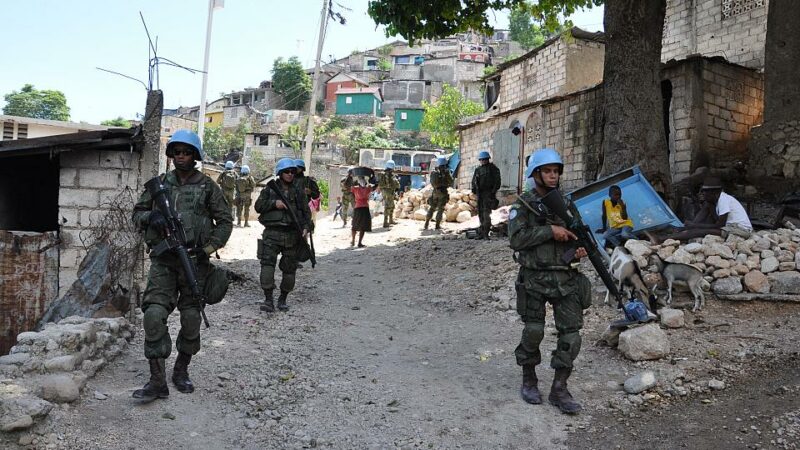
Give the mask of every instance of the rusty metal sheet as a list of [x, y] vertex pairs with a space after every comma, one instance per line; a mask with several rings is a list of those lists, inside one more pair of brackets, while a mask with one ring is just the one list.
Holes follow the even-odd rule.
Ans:
[[57, 232], [42, 233], [7, 231], [0, 230], [0, 355], [5, 355], [16, 342], [16, 337], [19, 333], [32, 330], [51, 302], [57, 297], [58, 289], [59, 251], [57, 247]]

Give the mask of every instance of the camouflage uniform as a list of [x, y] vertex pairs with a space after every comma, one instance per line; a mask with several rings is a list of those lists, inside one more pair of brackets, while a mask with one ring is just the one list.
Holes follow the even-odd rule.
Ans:
[[438, 168], [430, 174], [430, 184], [434, 189], [428, 202], [430, 206], [426, 216], [425, 229], [427, 229], [435, 210], [436, 214], [436, 229], [440, 229], [440, 224], [445, 207], [449, 199], [447, 188], [451, 186], [453, 182], [452, 176], [446, 166], [443, 170]]
[[510, 246], [515, 252], [517, 262], [521, 265], [515, 285], [517, 293], [517, 310], [525, 324], [520, 343], [514, 351], [519, 366], [537, 366], [541, 361], [540, 344], [544, 336], [545, 322], [545, 303], [551, 303], [554, 313], [555, 323], [558, 334], [557, 348], [552, 352], [551, 367], [555, 369], [571, 369], [581, 347], [581, 337], [579, 332], [583, 325], [583, 310], [591, 305], [590, 284], [586, 277], [568, 265], [561, 259], [564, 252], [573, 247], [574, 243], [554, 241], [551, 225], [565, 226], [564, 222], [552, 213], [541, 203], [539, 194], [534, 190], [523, 194], [522, 198], [533, 210], [519, 200], [512, 205], [509, 215], [509, 226]]
[[255, 179], [250, 175], [244, 175], [237, 178], [235, 183], [236, 191], [237, 225], [241, 225], [242, 215], [244, 215], [245, 227], [248, 227], [249, 216], [250, 208], [252, 204], [252, 194], [256, 184]]
[[400, 188], [400, 183], [391, 171], [385, 171], [380, 177], [378, 185], [383, 198], [384, 206], [384, 228], [387, 228], [391, 224], [395, 224], [394, 216], [395, 194]]
[[[294, 181], [304, 192], [309, 201], [319, 199], [321, 194], [317, 182], [313, 177], [302, 175], [296, 175]], [[317, 211], [311, 211], [310, 206], [309, 208], [311, 221], [315, 222]]]
[[[197, 301], [191, 294], [191, 290], [183, 275], [183, 269], [175, 253], [167, 252], [157, 257], [151, 254], [151, 262], [142, 306], [145, 335], [144, 352], [147, 359], [166, 359], [171, 353], [172, 344], [167, 326], [167, 318], [176, 307], [179, 311], [181, 326], [176, 343], [177, 351], [193, 356], [199, 351], [201, 315]], [[232, 231], [232, 217], [221, 190], [208, 176], [195, 171], [182, 186], [174, 171], [163, 175], [164, 185], [170, 189], [170, 199], [186, 230], [188, 248], [203, 248], [201, 255], [195, 258], [198, 280], [201, 290], [205, 290], [206, 276], [211, 268], [208, 255], [225, 245]], [[146, 190], [140, 197], [134, 208], [133, 221], [145, 231], [145, 241], [150, 248], [160, 243], [164, 238], [161, 231], [148, 226], [148, 217], [153, 207], [153, 200]]]
[[226, 202], [228, 202], [229, 208], [233, 208], [235, 204], [234, 205], [236, 186], [237, 175], [231, 170], [224, 170], [218, 177], [216, 181], [222, 189], [224, 196]]
[[480, 165], [475, 169], [471, 185], [472, 192], [477, 195], [479, 219], [480, 219], [482, 237], [488, 238], [489, 233], [491, 226], [491, 211], [498, 206], [497, 193], [501, 186], [501, 179], [500, 170], [492, 162], [486, 164]]
[[351, 189], [354, 185], [353, 178], [349, 176], [343, 178], [340, 182], [341, 189], [342, 193], [342, 217], [344, 222], [343, 227], [347, 225], [348, 211], [351, 205], [355, 202], [353, 193], [352, 193]]
[[[298, 264], [296, 258], [300, 236], [287, 210], [276, 208], [276, 202], [280, 197], [267, 185], [262, 190], [255, 204], [255, 209], [259, 214], [259, 221], [265, 228], [258, 244], [257, 254], [261, 264], [260, 281], [261, 286], [271, 305], [272, 292], [275, 286], [274, 276], [278, 255], [282, 255], [280, 260], [279, 267], [283, 275], [280, 286], [281, 297], [285, 303], [286, 295], [293, 290], [295, 283], [295, 276]], [[287, 187], [280, 179], [276, 178], [275, 183], [282, 191], [289, 203], [288, 207], [293, 209], [303, 229], [313, 230], [307, 198], [303, 190], [298, 183], [294, 182]]]

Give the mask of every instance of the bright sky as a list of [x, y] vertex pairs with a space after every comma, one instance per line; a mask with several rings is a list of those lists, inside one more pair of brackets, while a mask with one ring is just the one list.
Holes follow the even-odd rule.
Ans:
[[[139, 15], [141, 10], [153, 39], [158, 38], [158, 55], [196, 69], [202, 69], [208, 6], [208, 0], [0, 0], [0, 41], [6, 43], [3, 49], [3, 66], [0, 70], [0, 108], [4, 103], [2, 96], [29, 83], [40, 89], [55, 89], [65, 93], [71, 112], [71, 120], [95, 123], [120, 116], [130, 119], [144, 111], [145, 89], [137, 82], [97, 70], [99, 66], [147, 81], [148, 42]], [[224, 8], [214, 11], [207, 98], [211, 102], [223, 93], [257, 86], [261, 80], [269, 79], [272, 62], [278, 57], [299, 56], [305, 67], [311, 67], [315, 52], [321, 5], [320, 0], [226, 0]], [[324, 61], [345, 56], [356, 49], [363, 50], [376, 47], [390, 41], [366, 14], [367, 0], [335, 0], [333, 8], [347, 18], [347, 26], [330, 21], [322, 55]], [[166, 108], [199, 104], [202, 76], [169, 66], [161, 66], [159, 84], [164, 93]], [[574, 24], [591, 31], [602, 29], [602, 7], [572, 16]], [[508, 28], [507, 14], [495, 13], [496, 28]]]

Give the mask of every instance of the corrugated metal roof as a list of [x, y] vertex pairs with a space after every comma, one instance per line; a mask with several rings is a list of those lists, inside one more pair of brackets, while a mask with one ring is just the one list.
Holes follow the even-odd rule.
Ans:
[[0, 158], [47, 153], [58, 153], [66, 151], [95, 150], [140, 150], [138, 143], [143, 142], [143, 138], [141, 134], [141, 125], [130, 129], [119, 128], [97, 131], [88, 131], [58, 135], [36, 138], [0, 141]]

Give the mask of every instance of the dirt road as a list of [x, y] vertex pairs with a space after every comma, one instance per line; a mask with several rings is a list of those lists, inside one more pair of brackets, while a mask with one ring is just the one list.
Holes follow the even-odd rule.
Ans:
[[[142, 406], [135, 404], [129, 395], [146, 381], [148, 373], [140, 332], [125, 353], [91, 379], [80, 402], [56, 408], [44, 422], [27, 431], [0, 437], [0, 448], [176, 449], [359, 448], [672, 448], [682, 445], [701, 449], [714, 440], [677, 439], [722, 427], [708, 411], [736, 419], [737, 407], [748, 421], [748, 381], [773, 373], [795, 346], [798, 323], [795, 307], [720, 304], [712, 301], [703, 315], [689, 316], [691, 328], [669, 331], [674, 357], [659, 362], [631, 363], [610, 349], [592, 345], [616, 312], [613, 308], [593, 307], [585, 317], [584, 346], [571, 388], [587, 409], [578, 417], [565, 417], [549, 405], [531, 406], [518, 399], [520, 372], [512, 357], [522, 325], [508, 305], [513, 300], [510, 288], [516, 268], [505, 240], [471, 241], [433, 231], [420, 232], [420, 222], [404, 221], [390, 231], [378, 228], [365, 238], [366, 249], [349, 249], [349, 231], [321, 219], [316, 236], [319, 264], [314, 270], [308, 263], [298, 273], [298, 287], [289, 300], [290, 312], [267, 315], [257, 310], [261, 297], [254, 243], [262, 227], [236, 228], [219, 262], [240, 276], [223, 302], [207, 309], [213, 327], [202, 332], [203, 347], [189, 369], [198, 391], [187, 396], [172, 389], [170, 399]], [[727, 448], [758, 444], [800, 433], [797, 378], [773, 379], [787, 388], [760, 405], [757, 416], [784, 416], [776, 426], [764, 431], [764, 439], [742, 440], [733, 429]], [[657, 371], [661, 387], [654, 397], [626, 396], [619, 386], [626, 377], [647, 368]], [[710, 375], [724, 379], [735, 387], [706, 397], [700, 386]], [[549, 324], [542, 349], [545, 355], [554, 345], [555, 331]], [[545, 396], [553, 371], [543, 365], [540, 371]], [[766, 353], [776, 365], [763, 367], [756, 362]], [[177, 331], [177, 316], [170, 321], [173, 337]]]

